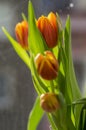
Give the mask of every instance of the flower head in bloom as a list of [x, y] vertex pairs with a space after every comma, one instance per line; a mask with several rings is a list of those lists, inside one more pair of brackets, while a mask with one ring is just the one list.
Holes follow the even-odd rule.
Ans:
[[40, 96], [40, 105], [44, 111], [49, 112], [53, 112], [57, 110], [57, 108], [58, 110], [60, 106], [60, 102], [58, 96], [56, 94], [48, 92], [49, 93], [43, 94]]
[[23, 21], [19, 23], [18, 23], [15, 28], [15, 32], [17, 40], [22, 47], [27, 50], [28, 48], [28, 25], [27, 21]]
[[37, 26], [40, 31], [41, 32], [43, 37], [44, 37], [45, 40], [47, 45], [48, 45], [49, 48], [52, 48], [56, 46], [57, 45], [58, 37], [58, 26], [56, 16], [55, 14], [51, 12], [52, 13], [48, 13], [50, 14], [46, 17], [44, 16], [39, 17], [39, 19], [37, 21]]
[[37, 54], [37, 56], [35, 58], [35, 62], [37, 69], [38, 72], [41, 77], [47, 80], [52, 80], [56, 78], [58, 74], [59, 65], [58, 62], [55, 57], [51, 51], [45, 51], [44, 54], [39, 54], [41, 53]]

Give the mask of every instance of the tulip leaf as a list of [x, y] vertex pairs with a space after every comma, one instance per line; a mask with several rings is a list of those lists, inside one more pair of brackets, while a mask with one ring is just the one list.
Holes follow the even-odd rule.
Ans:
[[[71, 47], [71, 29], [70, 22], [70, 18], [68, 15], [68, 18], [67, 18], [65, 27], [64, 32], [64, 36], [65, 50], [65, 54], [67, 58], [66, 63], [67, 61], [66, 66], [66, 71], [65, 75], [66, 79], [66, 87], [65, 92], [66, 90], [65, 96], [66, 94], [66, 101], [67, 99], [69, 104], [70, 103], [71, 103], [76, 100], [81, 98], [81, 94], [79, 88], [76, 78], [74, 69], [73, 62]], [[78, 105], [80, 106], [76, 106], [74, 111], [75, 119], [76, 128], [78, 128], [79, 122], [80, 113], [82, 106], [83, 105]], [[68, 100], [68, 98], [69, 96], [70, 100]]]
[[86, 110], [85, 113], [84, 124], [83, 130], [86, 130]]
[[44, 112], [41, 108], [40, 105], [40, 100], [38, 96], [37, 98], [34, 105], [32, 110], [31, 111], [30, 115], [29, 116], [27, 128], [27, 130], [36, 130], [37, 127], [40, 121], [43, 116]]
[[78, 130], [85, 130], [86, 128], [86, 103], [82, 108], [81, 110], [80, 117]]
[[58, 129], [53, 119], [51, 114], [49, 112], [47, 115], [49, 121], [51, 125], [51, 129], [54, 130], [58, 130]]
[[27, 21], [27, 19], [24, 13], [22, 13], [22, 16], [23, 20]]
[[36, 26], [36, 22], [33, 8], [31, 1], [29, 1], [28, 11], [29, 17], [28, 15], [29, 21], [28, 19], [29, 29], [29, 38], [28, 36], [29, 40], [29, 44], [31, 52], [35, 54], [36, 55], [38, 53], [43, 53], [47, 48], [47, 46], [41, 34]]
[[[75, 74], [74, 70], [73, 61], [71, 49], [71, 32], [70, 17], [68, 16], [64, 30], [61, 30], [59, 36], [59, 50], [58, 59], [59, 61], [62, 65], [63, 70], [64, 74], [64, 78], [61, 73], [60, 71], [59, 76], [61, 77], [58, 77], [58, 83], [60, 87], [60, 90], [65, 98], [67, 104], [72, 104], [72, 102], [76, 100], [81, 98], [81, 94], [77, 83]], [[76, 127], [77, 129], [78, 127], [79, 119], [81, 107], [81, 105], [77, 107], [78, 106], [76, 106], [73, 112], [72, 107], [69, 108], [69, 110], [66, 115], [68, 119], [67, 123], [69, 120], [68, 126], [68, 128], [70, 123], [71, 128]], [[61, 117], [60, 112], [59, 114], [59, 120]], [[75, 127], [74, 127], [73, 124], [75, 124]], [[64, 41], [64, 45], [63, 43]], [[62, 80], [62, 84], [61, 82]], [[61, 125], [60, 123], [59, 125]], [[62, 88], [64, 89], [61, 89]], [[58, 116], [56, 118], [57, 118]]]
[[29, 64], [30, 60], [29, 55], [27, 53], [21, 46], [19, 43], [17, 43], [7, 31], [3, 26], [2, 29], [6, 36], [9, 40], [14, 49], [19, 56], [24, 62], [29, 68], [30, 66], [30, 62]]
[[72, 105], [82, 104], [85, 105], [86, 103], [86, 98], [83, 98], [79, 99], [73, 102]]
[[79, 123], [78, 130], [86, 130], [86, 98], [82, 98], [80, 99], [75, 101], [71, 104], [69, 104], [73, 106], [73, 108], [74, 110], [77, 105], [79, 109], [79, 105], [82, 104], [82, 107], [80, 113]]
[[67, 67], [69, 68], [67, 68], [69, 72], [68, 71], [69, 75], [69, 76], [67, 80], [67, 82], [69, 78], [70, 80], [71, 85], [73, 96], [73, 100], [75, 100], [79, 98], [81, 98], [81, 96], [78, 85], [75, 74], [73, 63], [72, 53], [71, 48], [72, 48], [71, 45], [71, 31], [70, 22], [70, 18], [69, 15], [66, 22], [65, 33], [64, 31], [65, 37], [65, 51], [68, 63], [67, 62], [68, 66]]
[[58, 128], [58, 130], [67, 130], [67, 127], [66, 122], [67, 124], [66, 119], [66, 108], [64, 104], [63, 106], [59, 107], [61, 108], [54, 113], [56, 114], [52, 114], [53, 119], [55, 123]]

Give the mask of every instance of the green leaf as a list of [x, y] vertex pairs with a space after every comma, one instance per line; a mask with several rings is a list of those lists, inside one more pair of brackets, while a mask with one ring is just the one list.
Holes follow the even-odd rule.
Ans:
[[19, 56], [24, 62], [29, 68], [30, 66], [30, 62], [29, 64], [30, 60], [29, 55], [27, 53], [21, 46], [19, 43], [17, 43], [7, 31], [3, 26], [2, 29], [8, 39], [16, 52]]
[[71, 29], [70, 22], [70, 18], [69, 15], [66, 22], [65, 33], [64, 31], [65, 39], [65, 51], [68, 63], [67, 61], [67, 68], [68, 72], [67, 70], [68, 73], [65, 73], [69, 75], [68, 76], [67, 81], [70, 80], [71, 87], [73, 95], [73, 100], [75, 100], [82, 97], [81, 96], [81, 95], [78, 85], [75, 74], [73, 63], [72, 52], [71, 47], [72, 49], [71, 44]]
[[57, 126], [58, 130], [67, 130], [67, 124], [66, 119], [66, 115], [65, 111], [66, 113], [65, 107], [63, 108], [61, 110], [61, 108], [56, 112], [54, 113], [56, 114], [52, 114], [53, 119], [56, 126]]
[[71, 116], [74, 116], [72, 111], [71, 110], [71, 106], [70, 106], [68, 107], [67, 108], [67, 124], [68, 130], [76, 130], [75, 123], [75, 118]]
[[[58, 129], [59, 130], [67, 130], [66, 127], [67, 129], [66, 125], [67, 127], [66, 122], [66, 108], [64, 99], [62, 94], [60, 93], [59, 92], [59, 97], [60, 109], [58, 109], [52, 113], [51, 112], [51, 116], [53, 120], [55, 125]], [[56, 130], [57, 130], [57, 129], [56, 128]]]
[[57, 126], [56, 126], [51, 114], [49, 113], [48, 114], [47, 113], [48, 119], [50, 123], [52, 130], [58, 130]]
[[77, 100], [73, 102], [72, 101], [72, 105], [76, 105], [81, 104], [85, 105], [86, 103], [86, 98], [82, 98]]
[[28, 19], [29, 29], [29, 38], [28, 36], [29, 40], [29, 44], [31, 52], [35, 54], [36, 55], [38, 53], [43, 53], [47, 48], [47, 46], [41, 34], [36, 26], [36, 22], [33, 8], [31, 1], [29, 1], [28, 11], [29, 17], [28, 15], [29, 21]]
[[84, 130], [86, 127], [86, 103], [82, 108], [81, 110], [80, 117], [78, 130]]
[[22, 13], [22, 16], [23, 20], [27, 21], [27, 19], [24, 13]]
[[59, 31], [62, 31], [63, 30], [62, 23], [60, 17], [58, 13], [56, 13], [58, 26], [59, 26]]
[[[71, 47], [72, 49], [71, 44], [71, 27], [70, 23], [70, 19], [69, 15], [66, 21], [66, 24], [64, 32], [64, 37], [65, 49], [65, 53], [67, 58], [66, 73], [65, 72], [66, 80], [66, 87], [65, 91], [66, 89], [66, 95], [65, 93], [66, 97], [66, 99], [67, 101], [69, 97], [71, 99], [67, 102], [69, 103], [73, 103], [71, 102], [81, 98], [81, 94], [79, 88], [76, 78], [73, 64], [72, 52]], [[80, 106], [76, 106], [74, 110], [75, 121], [76, 129], [78, 130], [79, 121], [80, 113], [82, 106], [83, 105], [78, 105]]]
[[36, 101], [32, 110], [29, 117], [27, 128], [27, 130], [36, 130], [37, 127], [44, 113], [39, 104], [40, 104], [40, 100], [38, 96], [36, 100]]
[[85, 113], [85, 117], [84, 122], [84, 126], [83, 130], [86, 130], [86, 110]]

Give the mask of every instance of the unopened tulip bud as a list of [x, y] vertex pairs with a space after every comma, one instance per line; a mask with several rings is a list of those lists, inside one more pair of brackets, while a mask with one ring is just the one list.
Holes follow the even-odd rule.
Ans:
[[40, 96], [40, 105], [44, 111], [49, 112], [53, 112], [60, 108], [60, 102], [58, 97], [59, 96], [53, 93], [47, 92], [49, 93], [43, 94]]
[[39, 54], [41, 53], [37, 54], [36, 58], [35, 56], [35, 61], [36, 67], [38, 72], [41, 77], [47, 80], [52, 80], [56, 78], [58, 74], [59, 65], [58, 62], [55, 57], [51, 51], [45, 51], [44, 54]]
[[57, 18], [55, 14], [51, 12], [48, 14], [48, 19], [51, 24], [54, 28], [55, 32], [56, 30], [57, 36], [58, 34], [58, 29]]
[[57, 45], [58, 37], [58, 28], [56, 16], [55, 14], [51, 12], [48, 16], [48, 17], [43, 16], [39, 17], [39, 19], [37, 21], [37, 26], [40, 31], [42, 34], [42, 35], [44, 38], [48, 47], [51, 48], [55, 47]]
[[28, 25], [27, 21], [23, 21], [19, 23], [18, 23], [15, 28], [15, 32], [17, 40], [22, 47], [27, 50], [28, 48]]

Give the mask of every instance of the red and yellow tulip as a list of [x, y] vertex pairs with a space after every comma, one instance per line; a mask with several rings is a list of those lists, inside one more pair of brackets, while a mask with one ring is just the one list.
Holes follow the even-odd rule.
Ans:
[[48, 13], [50, 14], [46, 17], [47, 16], [43, 16], [39, 17], [39, 19], [37, 21], [37, 26], [45, 40], [48, 47], [51, 48], [55, 47], [57, 45], [58, 37], [58, 28], [57, 19], [55, 14], [51, 12], [52, 13]]
[[22, 47], [27, 50], [28, 48], [28, 25], [27, 21], [23, 21], [19, 23], [18, 23], [15, 28], [15, 32], [17, 40]]
[[58, 74], [59, 65], [58, 62], [55, 57], [51, 51], [45, 51], [44, 54], [39, 54], [41, 53], [37, 54], [37, 56], [35, 58], [35, 62], [37, 69], [38, 72], [41, 77], [47, 80], [52, 80], [56, 78]]
[[58, 110], [60, 106], [60, 102], [59, 99], [56, 94], [48, 92], [49, 93], [42, 94], [40, 97], [40, 105], [44, 111], [49, 112], [53, 112], [57, 110], [57, 108]]

